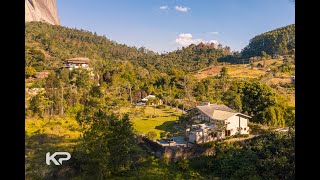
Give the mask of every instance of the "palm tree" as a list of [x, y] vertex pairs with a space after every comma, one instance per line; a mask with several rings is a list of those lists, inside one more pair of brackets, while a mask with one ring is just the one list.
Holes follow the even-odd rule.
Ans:
[[151, 98], [147, 101], [151, 104], [153, 104], [154, 108], [154, 116], [153, 114], [154, 118], [156, 115], [156, 107], [158, 104], [160, 100], [160, 99], [156, 97], [157, 98]]

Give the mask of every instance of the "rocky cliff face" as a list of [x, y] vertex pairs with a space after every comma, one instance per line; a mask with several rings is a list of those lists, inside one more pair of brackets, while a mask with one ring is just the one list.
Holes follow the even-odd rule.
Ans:
[[56, 5], [56, 0], [25, 0], [25, 20], [26, 22], [33, 21], [44, 21], [54, 25], [60, 25], [60, 21], [58, 15], [58, 13]]

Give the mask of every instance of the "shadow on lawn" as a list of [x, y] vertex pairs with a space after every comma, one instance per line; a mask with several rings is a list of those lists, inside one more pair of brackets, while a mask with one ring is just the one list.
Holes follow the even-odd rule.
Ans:
[[51, 156], [55, 152], [68, 152], [72, 154], [72, 148], [70, 148], [70, 145], [62, 145], [63, 143], [67, 143], [71, 142], [68, 137], [64, 137], [51, 134], [45, 134], [36, 133], [25, 137], [25, 156], [26, 154], [25, 163], [26, 163], [25, 168], [25, 172], [26, 178], [33, 179], [57, 179], [55, 178], [63, 179], [71, 176], [74, 172], [70, 166], [68, 166], [69, 162], [67, 161], [63, 162], [65, 166], [56, 166], [52, 161], [50, 165], [46, 165], [46, 153], [49, 152]]
[[155, 127], [156, 128], [154, 129], [161, 130], [172, 133], [172, 134], [180, 132], [178, 130], [173, 127], [176, 125], [177, 125], [175, 121], [167, 121], [162, 124]]

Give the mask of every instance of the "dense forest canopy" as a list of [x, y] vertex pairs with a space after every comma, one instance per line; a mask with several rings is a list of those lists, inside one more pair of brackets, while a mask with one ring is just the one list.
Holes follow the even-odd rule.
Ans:
[[281, 55], [294, 54], [295, 44], [295, 24], [294, 24], [286, 26], [258, 35], [251, 39], [249, 45], [244, 48], [241, 53], [243, 58], [248, 58], [256, 56], [261, 56], [263, 51], [267, 53], [269, 55], [275, 55], [273, 54]]
[[172, 52], [161, 55], [145, 48], [146, 47], [130, 47], [126, 45], [117, 43], [108, 39], [104, 36], [99, 36], [95, 33], [80, 29], [81, 30], [58, 26], [54, 26], [40, 22], [30, 22], [26, 24], [26, 65], [35, 66], [36, 70], [50, 69], [60, 67], [62, 64], [62, 60], [74, 57], [86, 57], [97, 60], [116, 61], [129, 61], [136, 66], [141, 66], [149, 70], [154, 68], [161, 72], [168, 72], [174, 68], [183, 70], [187, 72], [198, 70], [218, 62], [219, 58], [230, 54], [230, 47], [224, 47], [220, 44], [207, 44], [201, 43], [197, 45], [193, 44], [180, 50], [176, 50]]

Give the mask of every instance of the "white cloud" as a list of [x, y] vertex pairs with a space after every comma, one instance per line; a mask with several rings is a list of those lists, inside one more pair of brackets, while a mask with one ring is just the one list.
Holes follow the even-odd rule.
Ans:
[[220, 33], [218, 32], [210, 32], [211, 34], [218, 35]]
[[205, 43], [213, 43], [218, 44], [220, 43], [216, 40], [211, 40], [207, 41], [200, 38], [194, 39], [192, 35], [193, 34], [187, 33], [181, 33], [183, 34], [179, 34], [177, 39], [174, 41], [178, 44], [182, 46], [187, 46], [191, 44], [198, 44], [202, 42]]
[[219, 44], [219, 41], [215, 40], [211, 40], [207, 42], [210, 43]]
[[183, 33], [181, 34], [179, 34], [179, 38], [189, 38], [187, 39], [192, 38], [192, 35], [189, 33], [184, 33], [186, 34]]
[[164, 6], [160, 6], [160, 10], [164, 10], [168, 9], [168, 6], [166, 5]]
[[186, 7], [179, 6], [175, 6], [175, 9], [178, 11], [182, 12], [186, 12], [190, 10], [190, 8]]

